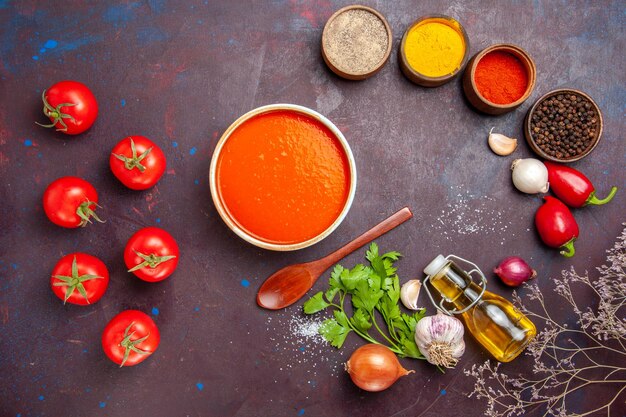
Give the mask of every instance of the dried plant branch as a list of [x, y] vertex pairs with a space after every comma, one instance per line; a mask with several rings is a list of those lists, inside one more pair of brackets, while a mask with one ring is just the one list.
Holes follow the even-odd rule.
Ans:
[[[500, 364], [493, 365], [489, 360], [464, 372], [475, 379], [474, 391], [469, 395], [487, 401], [486, 417], [521, 416], [540, 409], [544, 416], [570, 417], [613, 415], [626, 406], [626, 227], [611, 250], [607, 251], [607, 264], [596, 268], [600, 274], [597, 280], [591, 280], [587, 273], [580, 275], [572, 268], [562, 272], [561, 278], [553, 278], [555, 292], [565, 300], [572, 313], [567, 317], [575, 317], [575, 323], [572, 327], [554, 318], [557, 313], [551, 314], [546, 305], [544, 297], [536, 283], [531, 285], [526, 298], [537, 310], [531, 310], [515, 292], [512, 296], [517, 307], [536, 323], [543, 322], [544, 328], [529, 345], [525, 353], [534, 358], [533, 377], [520, 376], [512, 377], [500, 371]], [[582, 406], [568, 402], [572, 393], [586, 393], [593, 387], [602, 387], [603, 393], [609, 394], [605, 402], [590, 410], [570, 409]], [[586, 294], [597, 300], [577, 300], [573, 290], [573, 286], [581, 286], [587, 289]]]

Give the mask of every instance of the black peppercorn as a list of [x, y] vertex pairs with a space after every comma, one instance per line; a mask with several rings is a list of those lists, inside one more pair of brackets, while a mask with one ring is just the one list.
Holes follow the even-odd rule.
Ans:
[[531, 136], [535, 143], [547, 154], [557, 158], [566, 160], [577, 156], [585, 152], [594, 141], [593, 140], [596, 136], [599, 117], [594, 107], [586, 97], [569, 91], [568, 94], [556, 94], [545, 99], [537, 105], [535, 110], [529, 119]]

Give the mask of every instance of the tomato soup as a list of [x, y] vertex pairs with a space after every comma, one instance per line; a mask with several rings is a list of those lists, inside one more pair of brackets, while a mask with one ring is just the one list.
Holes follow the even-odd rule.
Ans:
[[253, 116], [234, 129], [223, 144], [216, 165], [216, 182], [219, 199], [233, 222], [245, 232], [259, 240], [274, 244], [291, 244], [304, 242], [316, 237], [333, 225], [346, 205], [350, 191], [350, 167], [346, 153], [341, 143], [328, 127], [313, 117], [293, 110], [275, 110]]

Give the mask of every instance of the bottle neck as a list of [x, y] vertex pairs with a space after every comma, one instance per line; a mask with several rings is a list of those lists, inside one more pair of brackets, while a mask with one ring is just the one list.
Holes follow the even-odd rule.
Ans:
[[438, 273], [431, 277], [430, 282], [435, 289], [437, 290], [444, 301], [454, 306], [458, 311], [466, 308], [479, 299], [482, 291], [481, 287], [472, 281], [471, 277], [464, 271], [452, 262], [448, 262]]

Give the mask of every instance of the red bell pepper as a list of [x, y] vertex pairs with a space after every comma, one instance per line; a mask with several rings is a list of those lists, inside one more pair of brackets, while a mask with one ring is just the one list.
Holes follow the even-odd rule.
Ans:
[[548, 246], [555, 248], [562, 248], [561, 255], [569, 258], [575, 255], [574, 242], [579, 235], [579, 228], [571, 212], [566, 205], [556, 198], [549, 196], [544, 197], [545, 202], [537, 211], [535, 217], [535, 224], [538, 232], [543, 242]]
[[605, 204], [612, 200], [617, 191], [617, 187], [613, 187], [607, 197], [603, 199], [598, 199], [595, 194], [595, 189], [590, 180], [578, 170], [567, 166], [543, 161], [548, 170], [548, 181], [551, 189], [554, 193], [562, 202], [571, 207], [578, 208], [587, 205], [600, 205]]

